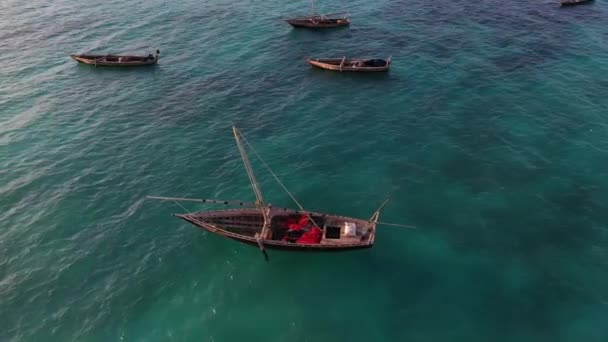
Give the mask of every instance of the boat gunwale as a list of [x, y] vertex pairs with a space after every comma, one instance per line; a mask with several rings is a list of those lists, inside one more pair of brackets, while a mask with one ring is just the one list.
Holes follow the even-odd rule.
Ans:
[[338, 12], [336, 13], [323, 14], [313, 15], [305, 15], [284, 19], [285, 21], [290, 20], [303, 20], [317, 18], [323, 20], [339, 19], [343, 19], [350, 20], [350, 13], [348, 12]]
[[[323, 213], [311, 211], [305, 211], [293, 209], [289, 208], [277, 207], [272, 206], [270, 211], [271, 215], [277, 212], [289, 212], [297, 214], [307, 214], [313, 216], [327, 216], [344, 219], [348, 219], [356, 221], [360, 221], [369, 223], [373, 223], [369, 220], [363, 219], [347, 216], [335, 214]], [[194, 212], [183, 214], [175, 214], [178, 215], [187, 215], [204, 214], [211, 213], [209, 214], [224, 212], [236, 212], [240, 211], [249, 210], [255, 211], [259, 213], [260, 209], [256, 207], [240, 207], [238, 208], [220, 209], [214, 210]]]

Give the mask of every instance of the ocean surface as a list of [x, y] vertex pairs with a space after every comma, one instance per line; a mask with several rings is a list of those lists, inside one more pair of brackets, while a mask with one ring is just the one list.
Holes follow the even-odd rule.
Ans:
[[[0, 341], [420, 341], [607, 342], [608, 334], [608, 1], [598, 0], [592, 5], [561, 9], [555, 0], [320, 1], [319, 12], [350, 11], [352, 27], [320, 32], [293, 29], [281, 19], [310, 12], [309, 2], [222, 0], [42, 1], [2, 0], [0, 12]], [[170, 215], [215, 207], [146, 200], [147, 195], [248, 200], [254, 199], [232, 135], [231, 126], [236, 124], [306, 209], [366, 218], [390, 195], [380, 220], [416, 226], [415, 230], [381, 225], [373, 249], [345, 253], [325, 254], [270, 251], [267, 263], [258, 249], [207, 233]], [[346, 56], [393, 58], [389, 74], [344, 74], [311, 69], [304, 58]], [[147, 68], [123, 69], [81, 66], [67, 56], [76, 53], [146, 53], [161, 50], [159, 65]], [[296, 207], [254, 156], [250, 157], [267, 199], [274, 205]]]

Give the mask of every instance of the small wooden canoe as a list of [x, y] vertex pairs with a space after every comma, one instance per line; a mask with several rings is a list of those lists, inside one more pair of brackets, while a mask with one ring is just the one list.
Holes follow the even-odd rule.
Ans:
[[334, 17], [322, 16], [315, 16], [301, 17], [286, 19], [285, 21], [291, 25], [295, 28], [309, 28], [316, 29], [333, 28], [342, 27], [350, 25], [350, 20], [346, 15], [338, 18]]
[[592, 0], [561, 0], [561, 7], [568, 7], [585, 4], [588, 4], [594, 1]]
[[345, 57], [341, 58], [321, 58], [307, 59], [308, 63], [315, 67], [335, 71], [364, 72], [383, 72], [388, 71], [391, 63], [391, 56], [387, 60], [381, 59], [348, 59]]
[[142, 66], [152, 65], [157, 64], [160, 51], [158, 50], [153, 54], [149, 54], [148, 56], [128, 55], [70, 55], [71, 58], [81, 63], [98, 66], [119, 66], [123, 67]]

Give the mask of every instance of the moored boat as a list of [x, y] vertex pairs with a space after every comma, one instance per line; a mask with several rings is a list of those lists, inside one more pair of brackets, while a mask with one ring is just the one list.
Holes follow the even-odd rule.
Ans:
[[389, 70], [391, 62], [391, 56], [387, 60], [381, 59], [348, 59], [345, 57], [341, 58], [317, 58], [307, 59], [308, 63], [315, 67], [335, 71], [364, 72], [381, 72]]
[[593, 0], [561, 0], [561, 7], [568, 7], [586, 4], [593, 2]]
[[[383, 223], [378, 221], [382, 209], [389, 200], [384, 201], [368, 220], [316, 212], [305, 210], [258, 154], [237, 129], [233, 127], [234, 137], [256, 198], [255, 202], [230, 201], [184, 198], [148, 196], [152, 199], [179, 201], [190, 201], [213, 204], [233, 205], [240, 208], [179, 214], [175, 216], [212, 233], [252, 245], [257, 245], [265, 254], [265, 249], [303, 250], [312, 251], [341, 251], [373, 247], [377, 224], [403, 226], [398, 224]], [[292, 209], [275, 207], [265, 202], [259, 185], [242, 142], [246, 144], [297, 205], [299, 209]]]
[[322, 16], [309, 16], [286, 19], [284, 20], [291, 25], [296, 28], [333, 28], [342, 27], [350, 25], [350, 20], [346, 14], [342, 17], [331, 17], [331, 15], [326, 15]]
[[152, 65], [157, 64], [160, 51], [156, 50], [157, 51], [146, 56], [132, 55], [84, 55], [86, 54], [78, 55], [70, 55], [70, 57], [80, 63], [98, 66], [119, 66], [123, 67], [140, 66]]
[[303, 16], [286, 19], [284, 20], [295, 28], [306, 28], [317, 29], [334, 28], [348, 26], [351, 22], [347, 13], [338, 13], [321, 15], [317, 15], [315, 7], [315, 0], [311, 0], [312, 10], [312, 16]]

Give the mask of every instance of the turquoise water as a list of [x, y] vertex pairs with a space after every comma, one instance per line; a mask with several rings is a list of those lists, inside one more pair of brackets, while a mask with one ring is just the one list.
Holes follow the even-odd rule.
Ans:
[[[431, 341], [608, 341], [608, 195], [608, 3], [598, 0], [592, 5], [560, 10], [554, 1], [346, 1], [318, 3], [322, 12], [350, 11], [354, 21], [350, 28], [324, 32], [293, 30], [280, 19], [309, 11], [307, 2], [253, 1], [41, 1], [6, 0], [0, 3], [0, 228], [0, 341]], [[305, 207], [314, 210], [367, 218], [388, 194], [392, 199], [381, 220], [418, 226], [416, 230], [381, 226], [373, 249], [339, 254], [307, 254], [272, 251], [267, 264], [257, 249], [205, 233], [171, 216], [184, 210], [169, 202], [143, 200], [146, 195], [252, 200], [253, 196], [229, 129], [235, 122]], [[304, 57], [343, 56], [393, 57], [392, 71], [383, 75], [340, 74], [310, 69]], [[162, 53], [157, 67], [130, 70], [94, 68], [76, 64], [67, 55], [86, 52], [147, 53], [158, 47]], [[294, 206], [257, 161], [253, 161], [267, 198], [274, 204]], [[210, 209], [188, 204], [187, 210]]]

